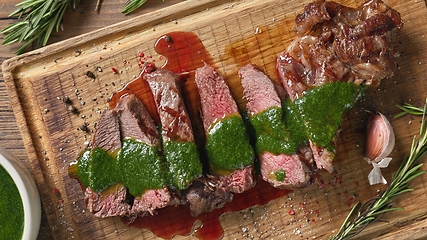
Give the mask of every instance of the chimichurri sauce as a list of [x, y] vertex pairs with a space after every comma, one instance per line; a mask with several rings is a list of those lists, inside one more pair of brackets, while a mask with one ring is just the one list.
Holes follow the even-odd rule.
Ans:
[[169, 141], [164, 144], [164, 153], [166, 160], [167, 170], [167, 178], [172, 186], [181, 190], [186, 189], [192, 180], [201, 176], [202, 174], [202, 167], [196, 144], [193, 142], [183, 142]]
[[0, 220], [0, 239], [20, 239], [22, 238], [24, 223], [24, 213], [22, 200], [20, 194], [16, 185], [11, 177], [1, 164], [0, 167]]
[[162, 169], [162, 162], [160, 157], [157, 152], [157, 148], [131, 139], [127, 139], [123, 141], [123, 146], [118, 152], [116, 157], [111, 156], [108, 152], [100, 148], [96, 148], [84, 151], [80, 156], [78, 160], [78, 166], [76, 175], [84, 186], [89, 186], [95, 191], [99, 192], [111, 185], [115, 183], [121, 183], [127, 187], [133, 196], [138, 196], [147, 190], [152, 189], [158, 189], [166, 186], [166, 181]]
[[135, 141], [130, 139], [123, 140], [123, 148], [118, 152], [117, 161], [117, 181], [129, 188], [129, 192], [134, 196], [137, 196], [141, 194], [146, 190], [153, 189], [158, 189], [166, 186], [166, 182], [162, 167], [162, 161], [157, 152], [157, 148], [148, 145], [144, 143]]
[[342, 122], [342, 114], [352, 108], [357, 101], [363, 96], [365, 88], [352, 83], [340, 82], [326, 84], [309, 91], [302, 97], [297, 99], [293, 102], [288, 99], [283, 104], [282, 109], [275, 107], [271, 107], [259, 113], [249, 116], [250, 123], [255, 131], [256, 139], [255, 145], [257, 153], [270, 152], [274, 154], [291, 154], [295, 152], [300, 145], [306, 143], [309, 139], [321, 147], [332, 148], [334, 147], [331, 145]]
[[92, 189], [96, 191], [100, 191], [115, 183], [116, 179], [112, 178], [116, 173], [116, 163], [115, 159], [111, 156], [104, 150], [100, 148], [96, 148], [92, 150], [91, 159], [92, 160], [89, 165], [90, 181]]
[[271, 153], [278, 154], [282, 153], [289, 154], [293, 153], [297, 147], [295, 145], [295, 141], [290, 137], [292, 137], [285, 124], [284, 125], [283, 113], [282, 109], [278, 107], [271, 107], [257, 114], [253, 115], [249, 117], [250, 122], [253, 127], [255, 131], [256, 139], [256, 150], [258, 154], [262, 153], [266, 151]]
[[304, 96], [295, 100], [292, 107], [298, 112], [304, 124], [309, 139], [321, 147], [332, 148], [331, 142], [336, 138], [336, 134], [342, 122], [342, 115], [353, 107], [358, 100], [363, 96], [366, 88], [352, 83], [344, 82], [332, 82], [318, 87], [306, 92]]
[[249, 142], [249, 137], [244, 123], [240, 115], [231, 115], [213, 124], [207, 135], [206, 147], [206, 151], [213, 171], [218, 174], [226, 174], [230, 172], [243, 167], [252, 165], [255, 157], [253, 149]]

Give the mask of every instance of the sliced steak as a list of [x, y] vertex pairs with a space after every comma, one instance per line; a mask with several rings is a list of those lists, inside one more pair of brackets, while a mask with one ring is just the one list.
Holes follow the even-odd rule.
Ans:
[[209, 181], [202, 177], [202, 167], [194, 137], [191, 123], [186, 110], [179, 86], [177, 76], [171, 72], [163, 70], [159, 70], [143, 76], [148, 82], [154, 96], [161, 122], [162, 128], [162, 135], [164, 143], [164, 154], [168, 163], [169, 177], [174, 188], [182, 191], [177, 191], [181, 198], [181, 202], [188, 205], [193, 216], [196, 216], [204, 212], [209, 212], [216, 208], [222, 207], [226, 202], [231, 201], [232, 197], [230, 193], [210, 185]]
[[[131, 216], [131, 206], [128, 201], [127, 189], [124, 185], [117, 183], [100, 192], [92, 191], [91, 187], [86, 187], [84, 195], [84, 199], [88, 210], [93, 213], [95, 216], [103, 218], [113, 216]], [[112, 154], [118, 151], [122, 147], [118, 117], [115, 111], [109, 110], [105, 110], [101, 115], [99, 120], [97, 126], [93, 139], [92, 148], [101, 148]]]
[[216, 209], [221, 208], [228, 202], [232, 202], [233, 196], [230, 192], [226, 191], [222, 188], [218, 187], [216, 183], [211, 184], [211, 180], [203, 178], [199, 178], [198, 180], [194, 181], [192, 185], [184, 191], [185, 198], [185, 202], [188, 203], [190, 210], [192, 216], [197, 216], [202, 213], [210, 212]]
[[90, 187], [87, 187], [85, 191], [84, 196], [85, 201], [88, 211], [92, 213], [97, 217], [103, 218], [115, 216], [127, 217], [131, 217], [131, 207], [127, 193], [127, 189], [124, 185], [120, 184], [115, 184], [104, 190], [105, 193], [93, 191]]
[[[304, 12], [296, 17], [296, 25], [295, 30], [298, 36], [288, 47], [286, 51], [282, 52], [277, 59], [277, 70], [282, 83], [292, 101], [302, 97], [310, 90], [331, 82], [347, 82], [359, 85], [378, 86], [383, 79], [393, 76], [396, 64], [394, 58], [392, 43], [396, 29], [402, 28], [403, 23], [398, 12], [385, 5], [381, 0], [367, 0], [359, 8], [349, 8], [332, 1], [319, 0], [306, 6]], [[317, 167], [325, 169], [330, 172], [334, 172], [332, 161], [335, 155], [335, 149], [328, 149], [310, 139], [310, 144]]]
[[[264, 114], [269, 114], [269, 109], [276, 109], [276, 115], [270, 115], [267, 122], [263, 123], [261, 127], [258, 123], [253, 125], [256, 139], [255, 147], [260, 164], [260, 171], [263, 179], [275, 187], [286, 188], [297, 188], [307, 186], [311, 181], [311, 171], [306, 165], [307, 160], [300, 159], [304, 156], [297, 154], [298, 146], [293, 146], [296, 148], [288, 150], [293, 153], [286, 153], [282, 151], [273, 150], [274, 147], [289, 145], [290, 137], [287, 132], [282, 132], [285, 130], [285, 123], [283, 119], [282, 105], [281, 100], [276, 90], [277, 86], [263, 73], [249, 64], [243, 67], [239, 70], [239, 74], [243, 88], [243, 96], [247, 101], [246, 105], [248, 112], [249, 122], [256, 123], [256, 118]], [[266, 138], [270, 141], [268, 145], [271, 149], [266, 148], [262, 145]]]
[[103, 149], [111, 153], [112, 153], [121, 148], [122, 144], [121, 145], [121, 140], [120, 129], [117, 115], [115, 111], [109, 110], [105, 110], [101, 115], [98, 121], [96, 130], [93, 137], [92, 144], [93, 148], [98, 147]]
[[194, 137], [192, 126], [185, 107], [184, 102], [177, 84], [177, 76], [172, 72], [164, 70], [158, 70], [151, 73], [144, 74], [144, 78], [148, 83], [154, 96], [154, 99], [157, 106], [161, 124], [161, 133], [163, 141], [163, 153], [166, 159], [168, 178], [172, 187], [180, 190], [184, 190], [190, 185], [192, 181], [202, 176], [202, 166]]
[[385, 5], [381, 0], [375, 0], [365, 1], [359, 8], [352, 8], [346, 7], [332, 1], [319, 0], [308, 5], [303, 13], [297, 16], [295, 31], [299, 35], [277, 59], [277, 68], [282, 82], [292, 100], [302, 96], [306, 90], [331, 82], [342, 81], [360, 84], [378, 86], [381, 80], [393, 76], [396, 64], [394, 58], [392, 43], [396, 29], [402, 28], [403, 23], [398, 12]]
[[[171, 199], [171, 195], [167, 187], [166, 175], [163, 169], [161, 158], [157, 153], [160, 148], [160, 137], [153, 119], [151, 117], [143, 104], [134, 94], [124, 96], [119, 100], [115, 109], [118, 115], [123, 144], [123, 150], [119, 153], [117, 158], [118, 164], [122, 169], [127, 169], [129, 161], [133, 163], [138, 163], [134, 166], [129, 166], [136, 173], [128, 171], [132, 178], [136, 176], [142, 178], [135, 189], [130, 188], [130, 193], [141, 190], [137, 188], [143, 188], [142, 194], [134, 197], [131, 213], [134, 215], [143, 215], [147, 212], [154, 216], [155, 210], [168, 206]], [[164, 184], [158, 185], [156, 189], [152, 189], [152, 186], [143, 184], [148, 179], [156, 179]], [[137, 145], [147, 145], [155, 149], [154, 155], [149, 153], [140, 151], [140, 149], [146, 149], [146, 147], [133, 147]], [[127, 182], [131, 181], [124, 176], [123, 182]], [[129, 183], [129, 186], [134, 186], [134, 183]], [[132, 153], [132, 151], [138, 151], [138, 153]], [[134, 142], [126, 142], [128, 141], [136, 141]], [[126, 146], [133, 146], [128, 148]]]
[[132, 207], [132, 213], [136, 214], [139, 216], [144, 216], [148, 213], [152, 215], [156, 215], [156, 209], [160, 209], [172, 204], [171, 195], [169, 189], [166, 187], [160, 189], [150, 190], [145, 191], [140, 197], [135, 197]]
[[206, 151], [209, 161], [211, 174], [218, 176], [218, 185], [230, 191], [240, 193], [254, 186], [255, 182], [253, 178], [253, 163], [255, 156], [254, 152], [249, 142], [247, 131], [236, 103], [231, 94], [230, 90], [222, 76], [213, 68], [207, 64], [196, 70], [195, 81], [199, 93], [201, 104], [201, 111], [206, 137]]
[[172, 72], [165, 70], [158, 70], [144, 75], [144, 79], [148, 82], [156, 103], [161, 120], [163, 141], [166, 142], [173, 140], [182, 141], [194, 141], [194, 136], [190, 121], [179, 89], [177, 85], [177, 76]]
[[143, 142], [151, 146], [159, 146], [160, 137], [153, 119], [150, 115], [140, 99], [138, 99], [135, 95], [131, 94], [129, 95], [122, 96], [120, 100], [118, 101], [114, 111], [118, 113], [120, 124], [120, 131], [122, 139], [129, 138], [135, 139], [139, 141]]

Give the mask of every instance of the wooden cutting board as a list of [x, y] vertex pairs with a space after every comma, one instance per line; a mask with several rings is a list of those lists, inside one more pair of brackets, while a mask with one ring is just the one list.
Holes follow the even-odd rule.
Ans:
[[[190, 31], [196, 33], [211, 55], [216, 68], [226, 77], [236, 99], [241, 99], [241, 89], [236, 69], [244, 62], [250, 62], [259, 66], [272, 78], [276, 80], [275, 59], [295, 36], [293, 32], [294, 19], [310, 1], [306, 0], [294, 1], [255, 0], [237, 1], [189, 0], [170, 7], [40, 49], [5, 61], [2, 66], [6, 85], [33, 170], [53, 235], [56, 239], [134, 239], [139, 238], [156, 239], [156, 235], [148, 230], [126, 226], [119, 218], [97, 219], [85, 210], [82, 190], [78, 182], [68, 176], [68, 166], [75, 160], [87, 141], [91, 140], [95, 123], [101, 112], [108, 106], [107, 98], [140, 73], [137, 54], [142, 51], [145, 56], [160, 63], [162, 58], [153, 49], [156, 38], [171, 31]], [[220, 219], [224, 232], [224, 239], [326, 239], [337, 231], [353, 205], [358, 201], [365, 202], [374, 197], [387, 186], [380, 185], [369, 186], [367, 176], [372, 167], [363, 160], [364, 148], [364, 131], [368, 115], [365, 110], [380, 111], [388, 117], [396, 132], [396, 147], [392, 154], [393, 160], [388, 168], [382, 171], [389, 181], [407, 152], [414, 135], [418, 133], [420, 118], [407, 116], [397, 119], [392, 117], [399, 112], [395, 105], [407, 102], [422, 107], [427, 96], [424, 71], [427, 67], [427, 45], [425, 37], [427, 33], [427, 10], [425, 1], [412, 1], [390, 0], [385, 2], [400, 12], [405, 25], [397, 35], [394, 47], [398, 60], [398, 71], [392, 79], [384, 80], [378, 89], [371, 89], [363, 100], [350, 112], [344, 116], [343, 129], [340, 135], [336, 160], [337, 176], [322, 172], [325, 185], [321, 187], [314, 185], [288, 194], [263, 206], [257, 206], [238, 212], [224, 214]], [[414, 225], [408, 233], [398, 227], [427, 218], [427, 174], [411, 182], [410, 187], [416, 189], [395, 199], [395, 207], [405, 207], [400, 211], [386, 214], [382, 221], [371, 224], [360, 236], [371, 238], [381, 236], [390, 231], [400, 231], [403, 236], [427, 236]], [[69, 111], [62, 100], [63, 96], [68, 96], [79, 113], [75, 114]], [[360, 5], [362, 1], [342, 0], [338, 3], [353, 7]], [[86, 123], [91, 131], [85, 132], [78, 128]], [[89, 70], [95, 74], [95, 81], [85, 75]], [[175, 236], [176, 239], [195, 238], [193, 233], [188, 236]], [[118, 69], [118, 73], [114, 75], [112, 68]]]

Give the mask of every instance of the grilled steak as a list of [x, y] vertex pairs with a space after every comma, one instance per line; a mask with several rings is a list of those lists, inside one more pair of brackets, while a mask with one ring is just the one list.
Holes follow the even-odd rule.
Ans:
[[285, 52], [281, 53], [277, 61], [277, 68], [282, 82], [292, 100], [304, 95], [304, 91], [324, 84], [328, 82], [344, 81], [359, 84], [378, 86], [381, 80], [392, 76], [395, 69], [395, 64], [393, 50], [391, 44], [396, 29], [400, 29], [403, 25], [398, 12], [383, 4], [381, 0], [373, 0], [367, 1], [362, 5], [355, 9], [343, 6], [333, 2], [326, 2], [322, 0], [307, 5], [303, 14], [297, 15], [295, 31], [299, 35], [289, 46]]
[[[118, 155], [117, 160], [120, 168], [127, 168], [128, 161], [131, 160], [137, 166], [129, 166], [130, 168], [137, 169], [134, 173], [129, 171], [128, 175], [133, 174], [132, 179], [136, 176], [139, 178], [139, 182], [143, 183], [148, 178], [159, 178], [163, 183], [162, 187], [155, 189], [150, 189], [148, 185], [138, 184], [134, 191], [139, 191], [139, 188], [144, 188], [142, 195], [134, 197], [131, 213], [133, 215], [143, 215], [147, 212], [153, 215], [156, 209], [162, 208], [168, 205], [171, 200], [171, 195], [166, 185], [167, 182], [160, 156], [156, 154], [152, 157], [144, 152], [142, 153], [135, 153], [141, 148], [126, 148], [126, 146], [134, 146], [138, 144], [145, 144], [151, 147], [155, 147], [156, 153], [160, 149], [159, 135], [153, 120], [141, 101], [134, 95], [126, 95], [121, 98], [114, 110], [118, 113], [121, 133], [121, 137], [123, 142], [123, 150]], [[124, 176], [123, 182], [132, 182]], [[136, 143], [126, 142], [131, 139], [137, 141]], [[130, 186], [134, 186], [134, 183], [129, 183]]]
[[[130, 216], [131, 210], [131, 206], [128, 201], [127, 190], [125, 186], [119, 183], [117, 183], [100, 192], [96, 192], [90, 186], [86, 187], [84, 195], [84, 199], [88, 210], [98, 217], [123, 216]], [[106, 150], [111, 154], [118, 151], [122, 146], [121, 141], [118, 117], [115, 111], [107, 110], [101, 114], [93, 139], [93, 148], [100, 148]], [[88, 152], [87, 154], [92, 154], [92, 152]]]
[[[391, 43], [396, 29], [400, 29], [403, 25], [399, 13], [385, 5], [381, 0], [366, 0], [359, 8], [353, 9], [335, 3], [319, 0], [308, 5], [302, 14], [297, 15], [295, 31], [298, 36], [277, 59], [276, 65], [282, 87], [249, 64], [239, 71], [247, 102], [248, 119], [256, 138], [254, 150], [249, 142], [248, 132], [237, 105], [223, 77], [212, 67], [206, 64], [195, 71], [195, 82], [199, 96], [205, 138], [197, 145], [191, 123], [184, 104], [177, 75], [167, 70], [143, 71], [142, 76], [146, 90], [151, 89], [161, 125], [156, 125], [142, 102], [134, 95], [123, 95], [113, 110], [106, 110], [101, 115], [93, 139], [91, 149], [86, 149], [79, 157], [75, 174], [85, 188], [84, 197], [88, 210], [98, 217], [122, 216], [132, 222], [137, 216], [154, 215], [157, 209], [170, 205], [187, 204], [193, 216], [222, 207], [233, 198], [232, 193], [241, 193], [255, 186], [254, 173], [255, 151], [258, 157], [262, 178], [275, 187], [292, 189], [306, 186], [320, 176], [317, 167], [335, 173], [332, 161], [335, 155], [336, 139], [344, 112], [350, 109], [363, 94], [362, 85], [378, 86], [381, 80], [391, 77], [395, 68]], [[197, 146], [204, 146], [209, 163], [204, 176]]]
[[197, 147], [194, 138], [192, 127], [181, 95], [177, 85], [177, 76], [172, 72], [164, 70], [158, 70], [144, 75], [144, 79], [148, 82], [155, 99], [161, 123], [161, 133], [163, 141], [163, 153], [166, 159], [168, 179], [173, 187], [182, 190], [186, 189], [194, 179], [196, 179], [202, 175], [202, 167]]
[[[299, 35], [277, 59], [277, 69], [282, 83], [292, 101], [305, 95], [307, 91], [332, 82], [348, 82], [360, 85], [367, 85], [378, 86], [381, 80], [392, 76], [395, 69], [395, 62], [391, 44], [396, 29], [400, 29], [403, 25], [398, 12], [390, 8], [380, 0], [368, 0], [356, 9], [343, 6], [337, 3], [320, 0], [307, 5], [303, 13], [297, 16], [295, 31]], [[317, 167], [325, 169], [330, 172], [334, 172], [332, 161], [335, 155], [335, 150], [320, 145], [310, 139], [310, 144]]]
[[222, 208], [225, 203], [232, 201], [233, 197], [231, 193], [218, 186], [213, 182], [210, 179], [200, 178], [195, 180], [189, 188], [184, 191], [185, 198], [184, 203], [188, 203], [190, 210], [192, 216], [198, 216], [199, 214], [213, 211], [215, 209]]
[[[247, 101], [248, 118], [254, 128], [256, 137], [255, 147], [260, 164], [260, 171], [263, 179], [275, 187], [286, 188], [296, 188], [303, 187], [309, 184], [311, 179], [311, 172], [305, 163], [308, 160], [302, 160], [303, 155], [297, 154], [297, 146], [288, 149], [287, 147], [278, 150], [274, 149], [280, 146], [289, 146], [291, 140], [283, 119], [281, 99], [276, 91], [276, 86], [265, 74], [248, 64], [240, 69], [239, 73], [244, 91], [244, 97]], [[262, 118], [262, 114], [269, 114], [268, 121], [258, 122], [257, 118]], [[286, 153], [283, 151], [289, 151], [293, 153]]]
[[92, 143], [93, 148], [98, 147], [103, 149], [111, 153], [112, 153], [121, 148], [122, 144], [121, 143], [121, 139], [119, 123], [116, 111], [106, 110], [101, 115], [98, 121], [97, 127], [94, 134], [93, 138]]
[[206, 65], [196, 70], [195, 80], [198, 90], [201, 103], [201, 110], [204, 128], [206, 133], [206, 150], [209, 161], [211, 174], [216, 175], [215, 179], [218, 181], [218, 186], [221, 186], [230, 191], [238, 193], [242, 192], [252, 187], [255, 182], [253, 178], [253, 170], [254, 152], [249, 142], [246, 128], [239, 112], [239, 110], [224, 79], [212, 66]]
[[177, 84], [177, 76], [171, 72], [163, 70], [158, 70], [144, 76], [152, 90], [160, 118], [162, 127], [162, 135], [164, 143], [164, 154], [168, 164], [169, 178], [172, 182], [172, 186], [176, 189], [186, 191], [178, 192], [178, 195], [182, 196], [181, 201], [189, 206], [192, 215], [196, 216], [203, 212], [211, 211], [216, 208], [222, 207], [225, 203], [231, 201], [233, 195], [211, 184], [210, 181], [202, 177], [202, 167], [194, 137], [190, 120], [187, 114], [181, 94]]
[[151, 146], [158, 146], [160, 138], [159, 134], [152, 118], [148, 112], [143, 104], [135, 95], [131, 94], [122, 97], [117, 103], [117, 105], [114, 110], [118, 115], [120, 131], [122, 140], [129, 138], [136, 139], [147, 144]]
[[131, 206], [128, 200], [127, 190], [125, 186], [121, 184], [114, 184], [105, 190], [105, 194], [98, 192], [93, 191], [90, 187], [87, 187], [85, 191], [84, 196], [85, 201], [88, 211], [92, 213], [97, 217], [103, 218], [115, 216], [127, 217], [131, 217]]

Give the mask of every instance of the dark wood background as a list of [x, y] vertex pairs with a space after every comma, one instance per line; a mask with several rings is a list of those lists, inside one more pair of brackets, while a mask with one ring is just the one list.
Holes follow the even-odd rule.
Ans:
[[[63, 31], [55, 32], [52, 33], [49, 43], [50, 44], [101, 28], [149, 12], [154, 11], [163, 7], [172, 5], [176, 3], [183, 2], [183, 0], [149, 0], [140, 8], [134, 12], [126, 16], [120, 12], [127, 0], [103, 0], [99, 12], [95, 12], [95, 7], [98, 0], [82, 0], [76, 5], [76, 9], [69, 8], [64, 15], [63, 24]], [[13, 112], [9, 98], [6, 90], [2, 72], [0, 71], [0, 145], [16, 156], [20, 160], [27, 161], [26, 153]], [[18, 20], [9, 18], [8, 15], [16, 9], [15, 5], [22, 1], [19, 0], [2, 0], [0, 3], [0, 30]], [[7, 46], [0, 45], [0, 64], [5, 60], [14, 56], [14, 52], [19, 48], [20, 44], [14, 44]], [[46, 218], [42, 212], [42, 220], [39, 235], [39, 239], [51, 239], [53, 238]], [[4, 35], [0, 35], [0, 41], [3, 41]]]

